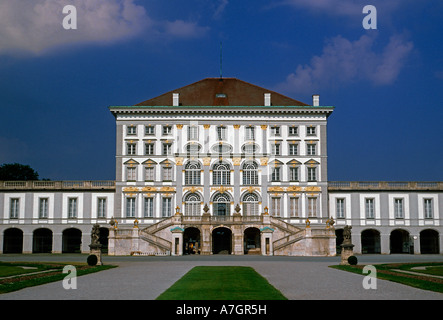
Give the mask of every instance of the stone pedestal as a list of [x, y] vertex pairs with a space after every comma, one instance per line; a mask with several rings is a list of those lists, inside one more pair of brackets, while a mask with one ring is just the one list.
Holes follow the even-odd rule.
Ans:
[[349, 257], [353, 255], [353, 249], [354, 245], [352, 244], [342, 244], [341, 247], [342, 247], [341, 254], [341, 261], [340, 265], [349, 265], [348, 260]]
[[100, 244], [95, 244], [93, 245], [89, 245], [90, 249], [90, 254], [92, 255], [96, 255], [97, 257], [97, 265], [103, 265], [101, 255], [102, 257], [102, 249], [101, 251], [102, 245]]

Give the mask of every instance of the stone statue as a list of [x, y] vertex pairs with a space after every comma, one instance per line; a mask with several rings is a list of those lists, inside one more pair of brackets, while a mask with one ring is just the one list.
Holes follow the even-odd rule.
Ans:
[[343, 239], [343, 244], [351, 244], [351, 232], [352, 226], [345, 225], [343, 232], [343, 236], [344, 240]]
[[333, 226], [335, 222], [332, 216], [331, 215], [331, 219], [330, 217], [326, 222], [326, 227], [327, 229], [332, 228], [333, 228]]
[[109, 224], [113, 227], [115, 228], [113, 229], [117, 229], [118, 225], [118, 221], [115, 220], [114, 217], [112, 217]]
[[100, 233], [99, 228], [99, 224], [94, 224], [92, 228], [91, 235], [91, 245], [94, 246], [99, 245], [99, 235]]

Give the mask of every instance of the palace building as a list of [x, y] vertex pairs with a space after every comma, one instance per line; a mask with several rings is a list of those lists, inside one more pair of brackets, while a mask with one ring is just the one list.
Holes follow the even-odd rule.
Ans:
[[62, 252], [89, 252], [90, 235], [93, 224], [100, 224], [100, 241], [109, 255], [257, 254], [266, 255], [333, 256], [339, 250], [344, 225], [352, 226], [352, 239], [355, 253], [443, 253], [441, 217], [443, 202], [443, 182], [329, 182], [327, 176], [327, 122], [335, 107], [319, 105], [319, 95], [313, 95], [312, 104], [307, 104], [234, 78], [208, 78], [132, 106], [112, 106], [108, 108], [116, 119], [116, 181], [0, 181], [0, 249], [3, 253]]

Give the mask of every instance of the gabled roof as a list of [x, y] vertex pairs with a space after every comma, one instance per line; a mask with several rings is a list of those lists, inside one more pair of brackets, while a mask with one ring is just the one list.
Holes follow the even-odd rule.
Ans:
[[235, 78], [207, 78], [186, 86], [173, 90], [154, 98], [147, 100], [135, 105], [138, 106], [171, 106], [173, 99], [173, 93], [179, 93], [179, 106], [264, 106], [264, 93], [271, 93], [271, 105], [276, 106], [308, 106], [304, 103], [293, 99], [273, 91], [249, 83]]

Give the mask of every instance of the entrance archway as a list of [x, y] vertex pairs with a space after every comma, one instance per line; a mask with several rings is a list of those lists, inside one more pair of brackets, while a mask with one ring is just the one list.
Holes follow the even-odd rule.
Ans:
[[216, 254], [231, 254], [232, 250], [232, 234], [231, 230], [225, 227], [221, 227], [214, 229], [212, 232], [212, 245], [213, 253]]
[[23, 231], [17, 228], [9, 228], [4, 231], [3, 246], [3, 253], [22, 253], [23, 249]]
[[200, 231], [198, 228], [194, 227], [190, 227], [186, 228], [183, 234], [183, 254], [200, 254], [201, 245], [200, 238]]
[[381, 252], [380, 239], [380, 232], [374, 229], [368, 229], [361, 232], [361, 238], [362, 254], [380, 254]]
[[81, 253], [81, 240], [82, 234], [80, 230], [75, 228], [70, 228], [65, 230], [64, 229], [62, 236], [62, 253]]
[[244, 253], [247, 254], [260, 254], [261, 252], [260, 230], [254, 227], [250, 227], [244, 230]]
[[99, 242], [102, 246], [101, 249], [103, 253], [108, 253], [108, 245], [109, 229], [104, 227], [100, 227], [99, 230]]
[[405, 230], [401, 229], [396, 229], [391, 232], [390, 237], [390, 253], [410, 253], [410, 249], [409, 232]]
[[436, 231], [431, 229], [427, 229], [420, 232], [420, 253], [423, 254], [439, 254], [439, 233]]
[[53, 234], [51, 230], [46, 228], [40, 228], [33, 231], [33, 253], [51, 253], [52, 251], [53, 238]]

